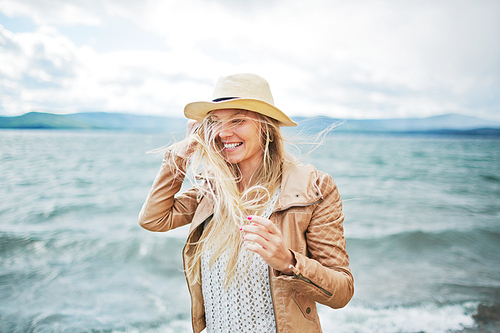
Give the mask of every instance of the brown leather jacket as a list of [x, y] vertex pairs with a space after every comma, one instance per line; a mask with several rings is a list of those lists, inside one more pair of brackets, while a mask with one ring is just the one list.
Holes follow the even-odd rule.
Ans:
[[[354, 294], [353, 278], [349, 268], [349, 260], [345, 247], [345, 240], [343, 234], [343, 216], [341, 199], [335, 183], [330, 175], [316, 170], [313, 166], [296, 163], [286, 163], [283, 170], [281, 193], [275, 208], [270, 218], [282, 232], [285, 243], [295, 256], [297, 262], [293, 270], [294, 276], [283, 275], [270, 268], [271, 290], [278, 333], [289, 332], [322, 332], [316, 308], [316, 302], [335, 308], [345, 307]], [[174, 197], [181, 188], [184, 176], [175, 170], [172, 163], [184, 167], [186, 160], [167, 152], [161, 167], [139, 217], [139, 222], [142, 227], [151, 231], [167, 231], [191, 223], [188, 239], [183, 251], [184, 266], [192, 256], [194, 249], [190, 244], [198, 240], [201, 235], [203, 222], [212, 215], [213, 205], [208, 197], [204, 197], [194, 188]], [[200, 332], [206, 327], [201, 285], [188, 282], [192, 303], [191, 315], [194, 333]]]

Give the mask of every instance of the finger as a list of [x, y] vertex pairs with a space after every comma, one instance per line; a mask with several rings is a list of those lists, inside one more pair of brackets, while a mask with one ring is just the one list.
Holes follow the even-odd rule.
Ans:
[[261, 225], [265, 227], [270, 233], [275, 234], [279, 234], [280, 232], [273, 222], [268, 219], [255, 215], [250, 215], [252, 216], [248, 216], [248, 220]]
[[265, 239], [255, 234], [248, 234], [243, 237], [243, 241], [246, 242], [251, 242], [255, 243], [259, 245], [263, 248], [267, 248], [269, 244], [269, 242]]
[[245, 243], [245, 246], [247, 250], [254, 252], [261, 256], [263, 258], [265, 258], [266, 254], [266, 250], [262, 247], [254, 243]]
[[256, 225], [247, 225], [249, 226], [244, 226], [240, 229], [246, 234], [254, 234], [258, 235], [263, 238], [267, 240], [269, 240], [272, 235], [271, 234], [268, 230], [263, 227]]

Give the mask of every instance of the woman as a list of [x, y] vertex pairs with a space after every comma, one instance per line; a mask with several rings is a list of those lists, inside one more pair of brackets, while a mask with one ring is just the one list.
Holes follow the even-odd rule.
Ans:
[[[183, 251], [184, 266], [192, 303], [192, 321], [194, 333], [200, 332], [207, 327], [208, 332], [321, 332], [316, 306], [316, 301], [336, 309], [345, 306], [353, 295], [353, 278], [350, 271], [343, 233], [343, 218], [341, 199], [331, 176], [298, 162], [284, 151], [280, 126], [297, 126], [294, 122], [275, 106], [268, 83], [259, 76], [251, 74], [240, 74], [220, 78], [215, 88], [212, 102], [197, 102], [188, 104], [183, 112], [189, 120], [187, 139], [168, 148], [159, 172], [139, 216], [140, 226], [152, 231], [165, 231], [191, 223], [188, 239]], [[176, 195], [185, 177], [189, 175], [194, 187], [184, 193]]]

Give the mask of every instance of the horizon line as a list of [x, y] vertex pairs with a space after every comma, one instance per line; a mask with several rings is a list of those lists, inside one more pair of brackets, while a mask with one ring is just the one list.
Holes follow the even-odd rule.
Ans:
[[[479, 119], [477, 120], [489, 121], [500, 125], [500, 119], [496, 120], [489, 118], [481, 118], [477, 116], [466, 115], [459, 113], [445, 113], [441, 114], [422, 117], [410, 117], [388, 118], [346, 118], [334, 117], [326, 115], [320, 115], [308, 116], [302, 115], [290, 116], [290, 118], [302, 118], [306, 119], [323, 118], [343, 120], [354, 120], [358, 121], [379, 120], [408, 120], [412, 119], [416, 120], [421, 119], [426, 119], [447, 116], [458, 116]], [[171, 115], [143, 114], [115, 111], [83, 111], [68, 113], [57, 113], [42, 111], [30, 111], [23, 114], [15, 115], [6, 115], [0, 114], [0, 117], [7, 118], [21, 117], [32, 113], [45, 114], [60, 116], [65, 116], [79, 114], [114, 114], [144, 117], [158, 117], [162, 118], [189, 119], [181, 115], [179, 116]]]

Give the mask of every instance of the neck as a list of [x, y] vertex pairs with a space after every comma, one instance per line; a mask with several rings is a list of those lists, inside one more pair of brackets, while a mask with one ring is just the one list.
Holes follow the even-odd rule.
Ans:
[[252, 176], [255, 170], [247, 170], [245, 173], [244, 171], [240, 169], [241, 177], [240, 181], [238, 185], [240, 192], [243, 192], [244, 189], [247, 188], [250, 183]]
[[252, 159], [248, 159], [240, 163], [238, 163], [238, 167], [240, 174], [241, 179], [238, 185], [240, 192], [241, 192], [250, 185], [252, 178], [257, 170], [260, 168], [263, 162], [263, 154], [259, 155], [261, 156], [256, 156]]
[[238, 185], [240, 192], [241, 192], [250, 185], [252, 178], [257, 170], [259, 169], [259, 165], [250, 165], [247, 164], [243, 165], [238, 165], [239, 169], [241, 178], [239, 183]]

